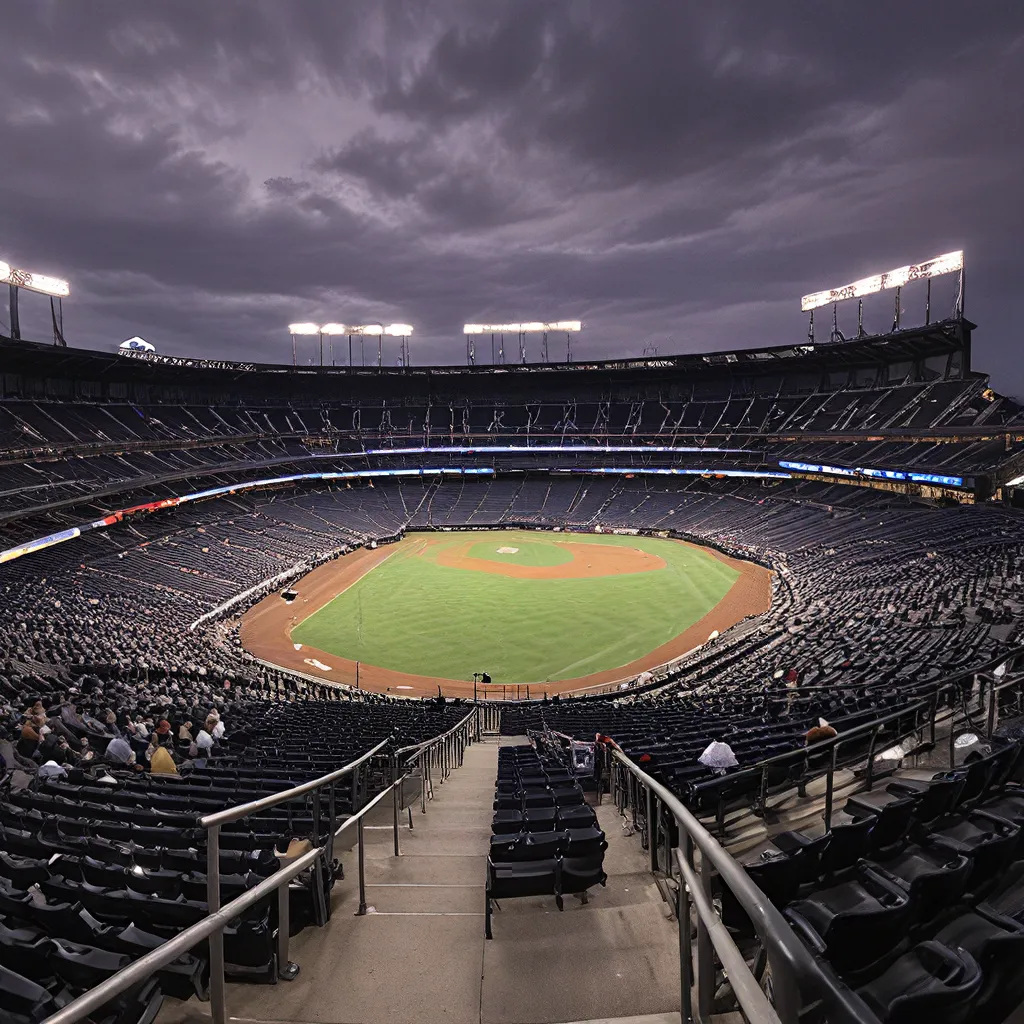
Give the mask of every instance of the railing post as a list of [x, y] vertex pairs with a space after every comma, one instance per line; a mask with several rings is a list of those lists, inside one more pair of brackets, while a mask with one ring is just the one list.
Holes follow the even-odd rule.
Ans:
[[[223, 930], [218, 930], [209, 936], [210, 980], [210, 1008], [213, 1024], [226, 1024], [227, 1017], [226, 1009], [224, 952], [224, 939]], [[211, 915], [220, 909], [220, 879], [219, 844], [220, 826], [216, 825], [207, 829], [207, 913]]]
[[[289, 960], [290, 924], [290, 889], [289, 884], [285, 884], [277, 889], [278, 921], [277, 956], [278, 979], [290, 981], [296, 978], [300, 970], [299, 965]], [[321, 869], [318, 861], [313, 867], [317, 872]]]
[[995, 684], [995, 677], [993, 676], [987, 689], [988, 701], [987, 725], [986, 738], [991, 739], [995, 729], [998, 704], [998, 696]]
[[657, 846], [655, 838], [656, 832], [655, 818], [656, 810], [656, 802], [652, 791], [645, 787], [646, 799], [646, 829], [651, 872], [656, 872], [658, 868]]
[[[690, 918], [690, 900], [686, 881], [682, 871], [680, 871], [677, 898], [677, 919], [679, 943], [681, 1012], [682, 1024], [693, 1024], [692, 993], [693, 979], [692, 948], [692, 930]], [[677, 848], [676, 853], [680, 858], [684, 856], [689, 866], [693, 868], [693, 848], [692, 839], [689, 833], [685, 833], [686, 854]]]
[[824, 820], [826, 832], [831, 829], [833, 807], [834, 789], [834, 776], [836, 768], [837, 758], [838, 743], [834, 743], [830, 752], [830, 758], [826, 778], [826, 787], [824, 813]]
[[779, 1017], [782, 1022], [798, 1021], [802, 1004], [802, 999], [799, 987], [787, 964], [778, 962], [779, 957], [769, 957], [774, 1005]]
[[866, 785], [867, 791], [871, 791], [873, 784], [874, 763], [876, 742], [879, 729], [877, 725], [871, 730], [871, 738], [868, 751], [866, 777]]
[[[334, 836], [336, 829], [336, 785], [333, 781], [329, 786], [329, 827], [326, 851], [326, 855], [328, 870], [333, 862], [333, 852]], [[319, 794], [317, 796], [319, 800]]]
[[359, 895], [359, 905], [357, 916], [366, 916], [367, 910], [365, 879], [365, 851], [363, 818], [359, 818], [357, 822], [358, 850], [358, 873]]
[[[701, 1021], [709, 1020], [712, 1014], [715, 990], [715, 968], [713, 946], [709, 931], [702, 918], [698, 914], [697, 943], [697, 973], [698, 1011]], [[701, 854], [700, 882], [706, 900], [710, 905], [712, 901], [711, 880], [711, 866], [707, 857]]]
[[399, 825], [400, 812], [399, 808], [400, 798], [400, 789], [398, 773], [398, 756], [393, 754], [391, 759], [392, 767], [393, 807], [394, 856], [400, 856], [400, 848]]

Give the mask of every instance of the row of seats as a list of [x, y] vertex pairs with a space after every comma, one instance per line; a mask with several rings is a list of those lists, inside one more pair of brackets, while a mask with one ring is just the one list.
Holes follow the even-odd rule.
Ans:
[[563, 910], [563, 894], [577, 894], [585, 904], [589, 887], [606, 884], [603, 860], [608, 841], [598, 826], [594, 809], [586, 804], [582, 788], [566, 766], [552, 759], [543, 759], [532, 746], [500, 747], [490, 850], [487, 863], [485, 937], [492, 938], [492, 906], [502, 899], [553, 895], [559, 911]]
[[[828, 832], [783, 832], [744, 867], [757, 885], [784, 914], [802, 940], [842, 982], [851, 987], [885, 1024], [927, 1020], [932, 1024], [1002, 1019], [1024, 999], [1024, 977], [1019, 968], [1024, 951], [1024, 761], [1019, 743], [994, 740], [991, 750], [974, 754], [954, 770], [935, 773], [922, 770], [900, 772], [883, 788], [851, 797]], [[723, 921], [740, 940], [752, 939], [750, 924], [735, 898], [725, 887], [720, 893]]]

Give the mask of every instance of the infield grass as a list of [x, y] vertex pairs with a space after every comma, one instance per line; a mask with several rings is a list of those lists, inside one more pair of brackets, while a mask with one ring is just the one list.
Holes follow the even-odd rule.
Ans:
[[[667, 539], [625, 536], [504, 531], [480, 533], [412, 534], [366, 575], [292, 630], [292, 640], [349, 659], [406, 673], [469, 681], [475, 671], [488, 671], [494, 682], [541, 682], [575, 678], [629, 664], [683, 632], [720, 602], [740, 573], [706, 551]], [[439, 565], [434, 561], [441, 545], [464, 546], [471, 539], [470, 557], [535, 566], [556, 566], [571, 560], [557, 542], [617, 545], [644, 551], [664, 559], [665, 568], [648, 572], [586, 578], [526, 579]], [[426, 538], [441, 542], [423, 550]], [[517, 547], [516, 553], [497, 553], [502, 548]]]

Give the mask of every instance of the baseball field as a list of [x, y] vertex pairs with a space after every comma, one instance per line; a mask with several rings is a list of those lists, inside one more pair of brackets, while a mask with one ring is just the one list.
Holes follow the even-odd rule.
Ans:
[[289, 605], [273, 594], [242, 618], [242, 644], [265, 659], [343, 682], [351, 682], [355, 663], [361, 666], [361, 685], [428, 692], [440, 682], [455, 693], [478, 672], [488, 672], [494, 683], [551, 684], [552, 693], [591, 680], [624, 678], [686, 651], [750, 612], [765, 610], [771, 597], [767, 573], [694, 545], [664, 538], [527, 531], [410, 534], [399, 543], [357, 553], [323, 566], [294, 586], [300, 597]]

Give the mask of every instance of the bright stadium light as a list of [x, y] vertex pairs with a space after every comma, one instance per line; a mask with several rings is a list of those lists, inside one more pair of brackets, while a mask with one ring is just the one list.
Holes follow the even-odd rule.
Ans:
[[65, 280], [12, 267], [5, 262], [0, 262], [0, 283], [7, 283], [16, 287], [45, 294], [54, 297], [68, 297], [70, 293], [69, 283]]
[[507, 323], [503, 324], [464, 324], [464, 334], [486, 334], [550, 332], [579, 332], [582, 328], [581, 321], [576, 321]]
[[888, 289], [901, 287], [914, 280], [924, 280], [948, 273], [962, 271], [964, 267], [964, 254], [962, 250], [944, 254], [918, 264], [912, 264], [881, 274], [862, 279], [840, 287], [804, 295], [801, 300], [801, 309], [806, 312], [847, 299], [864, 297]]
[[311, 322], [289, 323], [289, 331], [291, 335], [314, 336], [319, 334], [321, 330], [320, 325]]
[[[59, 301], [70, 295], [70, 287], [67, 281], [51, 276], [32, 272], [12, 266], [7, 261], [0, 261], [0, 284], [9, 284], [9, 308], [10, 336], [17, 341], [21, 338], [18, 296], [21, 290], [33, 291], [49, 296], [53, 318], [55, 344], [64, 346], [62, 308]], [[56, 307], [53, 300], [58, 299]]]
[[413, 329], [412, 325], [406, 324], [394, 323], [386, 326], [383, 330], [383, 334], [393, 337], [409, 337], [413, 333]]
[[320, 333], [330, 336], [340, 335], [344, 335], [348, 332], [345, 324], [331, 322], [323, 325], [320, 329]]

